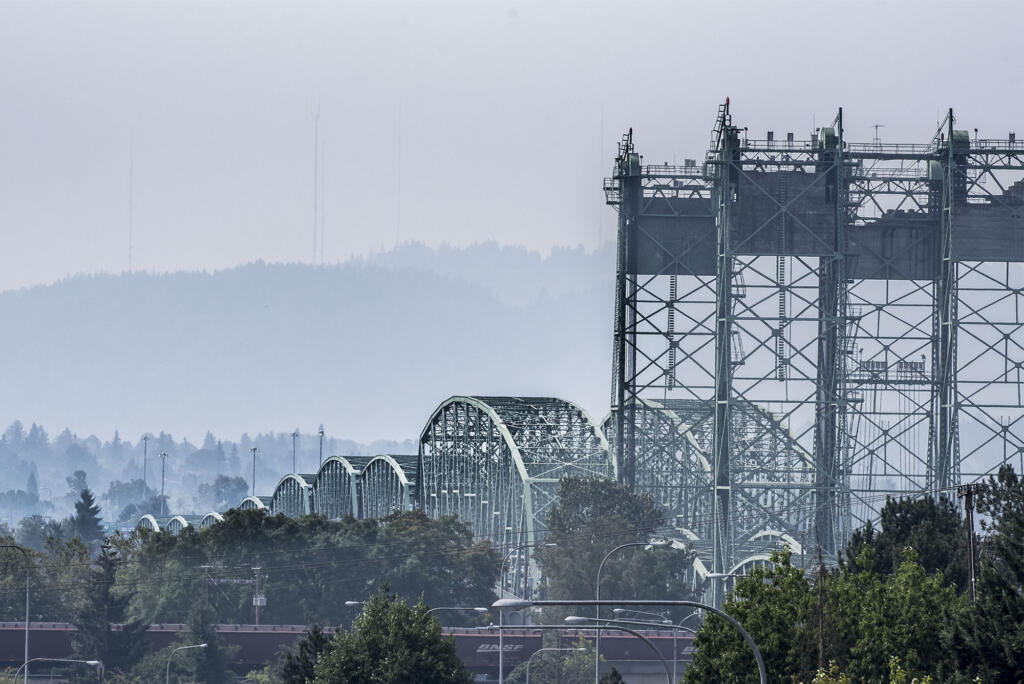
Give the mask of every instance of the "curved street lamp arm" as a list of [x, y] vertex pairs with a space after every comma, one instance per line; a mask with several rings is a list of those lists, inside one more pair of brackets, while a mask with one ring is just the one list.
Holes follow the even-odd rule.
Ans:
[[199, 648], [207, 648], [206, 642], [201, 644], [187, 645], [176, 648], [170, 652], [167, 662], [165, 680], [166, 684], [169, 684], [169, 668], [174, 655], [178, 652], [183, 650]]
[[724, 619], [737, 629], [752, 650], [757, 664], [761, 684], [767, 684], [768, 681], [764, 664], [761, 654], [756, 644], [749, 634], [737, 620], [723, 611], [701, 602], [685, 600], [633, 600], [619, 600], [605, 602], [592, 600], [542, 600], [523, 602], [527, 605], [542, 607], [547, 606], [598, 606], [612, 603], [622, 606], [678, 606], [699, 608], [713, 613]]

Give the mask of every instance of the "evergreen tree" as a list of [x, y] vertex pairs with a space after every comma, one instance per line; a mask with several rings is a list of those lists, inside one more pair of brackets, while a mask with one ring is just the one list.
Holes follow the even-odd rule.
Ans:
[[104, 535], [100, 514], [100, 507], [96, 505], [95, 500], [90, 490], [86, 488], [81, 491], [80, 498], [75, 504], [75, 514], [72, 519], [72, 525], [75, 535], [88, 545], [94, 544], [102, 539]]
[[[82, 470], [75, 470], [71, 476], [66, 477], [66, 481], [69, 489], [69, 496], [78, 496], [83, 489], [87, 489], [86, 472]], [[74, 447], [81, 449], [83, 449], [76, 444], [72, 444], [69, 450]]]
[[189, 644], [206, 643], [207, 647], [193, 650], [194, 668], [192, 673], [196, 681], [211, 684], [234, 681], [234, 674], [228, 669], [234, 655], [238, 650], [239, 646], [229, 647], [216, 632], [215, 625], [216, 620], [214, 612], [207, 602], [196, 602], [188, 617], [190, 635]]
[[879, 527], [877, 531], [870, 521], [861, 529], [854, 532], [847, 548], [847, 561], [855, 560], [866, 546], [871, 546], [874, 570], [886, 575], [894, 573], [902, 562], [904, 549], [909, 546], [917, 552], [919, 562], [927, 573], [941, 572], [946, 582], [954, 585], [961, 591], [966, 590], [967, 577], [966, 550], [967, 532], [965, 524], [955, 504], [947, 497], [935, 498], [928, 496], [920, 498], [888, 499], [881, 512]]
[[277, 668], [279, 677], [284, 684], [305, 684], [313, 679], [315, 674], [315, 666], [319, 658], [329, 645], [331, 641], [319, 625], [312, 625], [305, 637], [299, 640], [294, 647], [285, 652]]
[[35, 498], [38, 502], [39, 496], [39, 491], [37, 478], [34, 469], [29, 475], [26, 487], [26, 492], [30, 497]]
[[1010, 466], [1003, 466], [996, 477], [992, 477], [978, 495], [977, 510], [981, 516], [991, 516], [991, 523], [982, 523], [984, 528], [991, 533], [984, 546], [978, 565], [980, 570], [976, 588], [976, 602], [960, 611], [953, 622], [948, 637], [950, 649], [956, 654], [955, 671], [948, 674], [950, 680], [977, 676], [987, 682], [1024, 682], [1024, 483]]
[[[94, 568], [90, 573], [83, 601], [77, 608], [72, 621], [77, 630], [72, 639], [74, 657], [85, 660], [97, 659], [102, 661], [107, 671], [128, 671], [145, 652], [145, 643], [142, 636], [148, 627], [140, 620], [126, 620], [126, 609], [131, 597], [114, 591], [115, 578], [121, 559], [109, 544], [104, 543]], [[124, 624], [120, 631], [112, 630], [111, 625], [116, 623]]]

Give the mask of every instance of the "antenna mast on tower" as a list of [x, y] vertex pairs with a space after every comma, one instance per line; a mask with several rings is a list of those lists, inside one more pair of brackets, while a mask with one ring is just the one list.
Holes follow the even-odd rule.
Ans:
[[311, 113], [314, 123], [314, 161], [313, 168], [314, 172], [313, 185], [313, 251], [312, 260], [315, 265], [317, 254], [318, 208], [318, 179], [319, 161], [318, 157], [319, 147], [318, 126], [320, 111], [320, 103], [318, 98], [316, 104], [316, 108]]
[[133, 269], [133, 143], [130, 142], [129, 151], [129, 182], [128, 231], [128, 273], [131, 274]]

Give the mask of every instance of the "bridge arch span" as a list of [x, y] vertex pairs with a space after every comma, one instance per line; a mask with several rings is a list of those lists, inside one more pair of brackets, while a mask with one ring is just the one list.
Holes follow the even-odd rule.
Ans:
[[[438, 405], [422, 431], [419, 445], [421, 506], [432, 519], [452, 514], [469, 524], [476, 538], [490, 540], [501, 552], [541, 542], [545, 536], [547, 512], [556, 499], [558, 480], [567, 475], [598, 478], [615, 477], [615, 470], [604, 434], [584, 410], [568, 401], [546, 397], [453, 396]], [[509, 559], [503, 586], [522, 592], [522, 577], [530, 560], [528, 548]]]
[[394, 512], [403, 512], [413, 510], [418, 500], [416, 488], [418, 465], [418, 456], [378, 455], [368, 461], [359, 476], [362, 502], [362, 518], [382, 518]]
[[312, 500], [314, 475], [290, 473], [283, 476], [275, 488], [269, 507], [271, 515], [283, 514], [289, 517], [295, 518], [313, 513], [313, 504]]
[[360, 518], [360, 484], [359, 479], [361, 468], [367, 459], [334, 455], [325, 460], [315, 476], [313, 487], [313, 507], [315, 512], [332, 520], [337, 520], [347, 515]]

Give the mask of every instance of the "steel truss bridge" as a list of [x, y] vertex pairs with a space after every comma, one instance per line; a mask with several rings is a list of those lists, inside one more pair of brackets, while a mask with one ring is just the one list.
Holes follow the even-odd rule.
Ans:
[[[696, 574], [741, 572], [784, 543], [800, 556], [820, 553], [832, 563], [855, 528], [876, 517], [887, 495], [949, 495], [957, 484], [982, 477], [1003, 463], [1024, 460], [1024, 141], [981, 138], [957, 127], [952, 111], [926, 143], [857, 143], [846, 140], [841, 109], [831, 124], [799, 140], [792, 134], [755, 139], [733, 122], [728, 101], [719, 110], [707, 154], [678, 166], [644, 164], [629, 132], [620, 143], [613, 176], [604, 181], [607, 202], [619, 211], [611, 411], [600, 425], [571, 402], [553, 398], [452, 396], [433, 410], [422, 431], [416, 456], [329, 457], [315, 474], [285, 474], [270, 496], [247, 496], [237, 507], [276, 514], [375, 517], [419, 507], [433, 517], [455, 514], [510, 557], [500, 588], [516, 594], [540, 575], [529, 550], [544, 540], [546, 516], [563, 475], [617, 479], [658, 501], [671, 534], [697, 551]], [[137, 526], [172, 531], [215, 524], [222, 517], [214, 511], [204, 516], [142, 517]], [[725, 583], [714, 583], [712, 600], [720, 600]]]
[[798, 141], [793, 134], [755, 139], [733, 122], [728, 101], [720, 107], [709, 147], [701, 162], [687, 160], [683, 166], [645, 165], [629, 132], [620, 143], [612, 177], [605, 180], [606, 201], [618, 210], [618, 252], [611, 417], [606, 427], [623, 482], [642, 490], [655, 488], [686, 527], [707, 543], [713, 572], [726, 572], [750, 552], [753, 540], [772, 528], [834, 558], [855, 527], [876, 516], [887, 495], [920, 494], [948, 495], [956, 484], [983, 476], [1001, 463], [1024, 456], [1024, 417], [1021, 370], [1024, 365], [1024, 141], [980, 138], [958, 127], [951, 109], [931, 140], [922, 144], [854, 143], [845, 138], [842, 109], [831, 124]]

